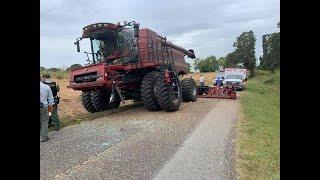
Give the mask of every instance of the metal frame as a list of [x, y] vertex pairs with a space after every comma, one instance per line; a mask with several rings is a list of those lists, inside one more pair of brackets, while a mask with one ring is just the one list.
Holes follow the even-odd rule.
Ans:
[[[237, 99], [237, 94], [234, 86], [230, 85], [226, 86], [216, 86], [212, 87], [206, 86], [198, 86], [197, 89], [197, 93], [199, 98], [213, 98], [230, 99]], [[204, 90], [202, 89], [205, 89], [204, 92], [200, 92]]]

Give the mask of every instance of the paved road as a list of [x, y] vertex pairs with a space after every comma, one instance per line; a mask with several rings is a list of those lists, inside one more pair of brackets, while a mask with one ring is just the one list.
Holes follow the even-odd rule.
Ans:
[[[174, 155], [172, 159], [166, 164], [154, 179], [157, 180], [181, 179], [185, 180], [190, 179], [190, 180], [201, 179], [212, 179], [216, 180], [221, 179], [235, 179], [235, 173], [233, 167], [233, 146], [232, 142], [234, 134], [232, 133], [234, 126], [233, 126], [237, 119], [236, 103], [224, 101], [218, 104], [215, 108], [210, 111], [192, 134], [187, 139], [184, 143]], [[225, 109], [229, 109], [228, 113]]]
[[234, 179], [233, 160], [233, 148], [232, 141], [234, 135], [233, 131], [237, 118], [238, 101], [214, 99], [200, 99], [193, 103], [183, 103], [179, 111], [171, 113], [163, 112], [148, 112], [141, 106], [128, 109], [115, 113], [106, 113], [105, 117], [64, 128], [58, 132], [49, 133], [50, 141], [40, 144], [41, 179], [147, 179]]

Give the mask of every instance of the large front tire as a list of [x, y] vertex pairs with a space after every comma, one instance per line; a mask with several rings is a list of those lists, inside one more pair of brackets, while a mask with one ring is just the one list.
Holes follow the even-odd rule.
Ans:
[[93, 105], [91, 101], [91, 91], [85, 91], [87, 92], [82, 92], [81, 97], [82, 104], [85, 109], [89, 112], [92, 113], [97, 112]]
[[181, 86], [178, 77], [176, 77], [172, 80], [174, 81], [169, 83], [166, 82], [163, 74], [161, 73], [159, 77], [158, 75], [157, 81], [155, 84], [155, 95], [159, 104], [162, 109], [168, 112], [173, 112], [178, 110], [182, 100], [181, 97]]
[[141, 98], [144, 104], [145, 108], [149, 110], [150, 111], [157, 111], [161, 110], [161, 108], [155, 96], [154, 89], [155, 84], [157, 77], [159, 74], [159, 72], [155, 71], [154, 71], [147, 73], [143, 78], [143, 79], [141, 83]]
[[188, 102], [190, 101], [195, 102], [197, 98], [197, 92], [195, 80], [191, 78], [185, 78], [187, 79], [183, 79], [181, 83], [182, 91], [182, 97], [183, 101]]
[[109, 103], [111, 95], [111, 92], [106, 90], [95, 90], [97, 91], [92, 91], [91, 97], [91, 101], [94, 107], [98, 112], [106, 110], [111, 109], [117, 108], [120, 104], [120, 103], [121, 102], [116, 100], [111, 103]]

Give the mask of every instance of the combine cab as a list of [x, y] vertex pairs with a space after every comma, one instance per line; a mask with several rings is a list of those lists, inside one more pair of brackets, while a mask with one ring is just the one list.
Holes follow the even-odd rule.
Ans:
[[231, 99], [236, 99], [237, 96], [235, 88], [233, 85], [229, 85], [225, 86], [212, 86], [214, 87], [206, 86], [198, 86], [197, 89], [197, 93], [199, 98], [214, 98]]

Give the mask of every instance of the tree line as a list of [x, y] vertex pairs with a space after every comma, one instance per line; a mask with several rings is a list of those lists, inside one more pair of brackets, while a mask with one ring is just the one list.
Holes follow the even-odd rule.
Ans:
[[[273, 73], [275, 69], [280, 68], [280, 32], [281, 31], [273, 33], [263, 35], [262, 38], [263, 56], [259, 58], [260, 62], [259, 69], [268, 70], [269, 70]], [[278, 29], [280, 30], [280, 22], [277, 25]]]
[[55, 72], [64, 71], [70, 71], [76, 68], [83, 67], [81, 64], [72, 64], [72, 65], [65, 69], [59, 68], [50, 68], [40, 67], [40, 72], [45, 71]]
[[[258, 68], [256, 64], [255, 49], [255, 45], [256, 39], [253, 31], [249, 30], [251, 31], [241, 33], [236, 39], [233, 45], [235, 49], [233, 52], [229, 53], [224, 57], [220, 57], [218, 60], [215, 56], [210, 56], [204, 59], [196, 58], [193, 63], [195, 70], [199, 70], [201, 72], [212, 72], [216, 71], [221, 67], [245, 68], [249, 70], [251, 76], [254, 76], [254, 70], [257, 68], [261, 69], [274, 71], [275, 69], [280, 67], [280, 32], [273, 33], [264, 35], [262, 37], [263, 55], [259, 58], [260, 62]], [[280, 30], [280, 22], [276, 25]]]

